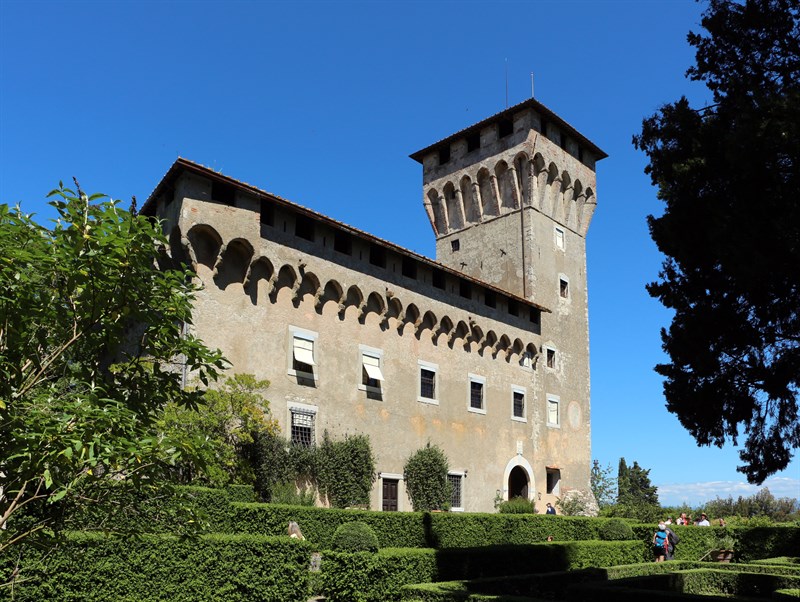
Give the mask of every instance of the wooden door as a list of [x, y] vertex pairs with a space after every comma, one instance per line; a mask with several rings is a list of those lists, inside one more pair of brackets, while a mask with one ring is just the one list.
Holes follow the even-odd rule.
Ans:
[[398, 511], [398, 479], [382, 479], [383, 484], [382, 487], [382, 511]]

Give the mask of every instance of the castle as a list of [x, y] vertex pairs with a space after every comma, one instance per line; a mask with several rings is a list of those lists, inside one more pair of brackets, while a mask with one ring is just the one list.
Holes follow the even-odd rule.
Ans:
[[272, 381], [268, 394], [273, 415], [295, 443], [312, 446], [325, 429], [334, 436], [363, 433], [370, 437], [379, 473], [370, 499], [373, 510], [411, 510], [401, 474], [407, 457], [429, 442], [439, 445], [449, 458], [453, 511], [493, 511], [495, 499], [522, 496], [534, 501], [539, 512], [570, 489], [588, 490], [591, 453], [587, 285], [585, 236], [595, 208], [595, 163], [607, 155], [539, 101], [528, 99], [411, 155], [423, 167], [423, 202], [437, 240], [435, 261], [190, 161], [177, 159], [141, 210], [164, 221], [174, 258], [191, 264], [202, 287], [195, 304], [193, 329], [209, 346], [223, 349], [234, 370]]

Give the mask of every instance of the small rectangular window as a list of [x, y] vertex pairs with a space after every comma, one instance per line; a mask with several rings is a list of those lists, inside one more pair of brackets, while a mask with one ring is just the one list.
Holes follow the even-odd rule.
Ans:
[[546, 364], [547, 368], [554, 369], [556, 368], [556, 351], [551, 348], [546, 348]]
[[387, 267], [386, 266], [386, 250], [382, 247], [375, 244], [370, 244], [370, 253], [369, 260], [370, 264], [383, 268]]
[[315, 412], [293, 408], [291, 410], [291, 443], [306, 447], [312, 447], [315, 443]]
[[314, 223], [312, 219], [303, 215], [297, 214], [295, 217], [295, 235], [300, 238], [313, 242], [315, 238]]
[[554, 396], [548, 396], [547, 401], [547, 425], [553, 427], [558, 427], [560, 423], [559, 409], [560, 399]]
[[529, 309], [529, 321], [535, 324], [539, 324], [541, 317], [541, 311], [535, 308], [531, 307]]
[[422, 368], [420, 372], [420, 381], [421, 385], [420, 390], [420, 396], [429, 399], [436, 399], [436, 372]]
[[467, 136], [467, 153], [478, 149], [481, 147], [481, 141], [480, 132], [476, 132]]
[[469, 374], [468, 405], [468, 410], [472, 412], [482, 413], [486, 414], [485, 395], [485, 377]]
[[559, 290], [560, 292], [560, 297], [565, 298], [569, 297], [569, 281], [563, 278], [560, 278]]
[[313, 374], [313, 368], [316, 364], [314, 360], [314, 341], [305, 339], [296, 336], [293, 341], [293, 369], [297, 371], [309, 374]]
[[468, 299], [472, 299], [472, 289], [471, 284], [467, 281], [463, 279], [459, 281], [459, 292], [460, 296]]
[[565, 233], [563, 229], [555, 226], [554, 233], [556, 247], [562, 250], [565, 249]]
[[435, 268], [432, 273], [432, 283], [434, 287], [445, 291], [446, 285], [446, 281], [444, 272]]
[[402, 275], [413, 279], [417, 279], [417, 261], [409, 257], [402, 257], [402, 265], [401, 267]]
[[451, 250], [452, 252], [456, 252], [460, 250], [460, 243], [459, 239], [455, 239], [451, 240]]
[[260, 210], [260, 223], [265, 225], [272, 226], [274, 225], [274, 207], [267, 202], [262, 200]]
[[347, 255], [352, 255], [352, 238], [348, 233], [340, 231], [334, 231], [334, 251]]
[[508, 302], [508, 313], [513, 316], [518, 316], [519, 314], [519, 309], [517, 301], [513, 300], [514, 299], [509, 299]]
[[547, 494], [555, 495], [559, 495], [560, 491], [560, 469], [553, 467], [546, 467], [546, 490]]
[[439, 165], [444, 165], [450, 161], [450, 146], [451, 145], [447, 144], [439, 149], [438, 154]]
[[513, 418], [518, 419], [525, 419], [525, 392], [522, 390], [513, 390], [512, 393], [513, 397], [512, 402], [512, 414]]
[[510, 119], [504, 119], [499, 122], [498, 127], [498, 137], [503, 138], [512, 134], [513, 132], [513, 121]]
[[382, 400], [382, 384], [385, 380], [382, 371], [380, 351], [362, 351], [361, 357], [362, 371], [361, 389], [367, 391], [367, 398]]
[[451, 488], [450, 511], [463, 511], [463, 483], [464, 475], [460, 473], [449, 473], [447, 478]]
[[492, 308], [496, 308], [496, 295], [493, 291], [486, 289], [484, 295], [484, 301], [485, 305]]
[[235, 205], [235, 188], [230, 184], [214, 181], [212, 184], [211, 194], [212, 200], [226, 205], [233, 206]]

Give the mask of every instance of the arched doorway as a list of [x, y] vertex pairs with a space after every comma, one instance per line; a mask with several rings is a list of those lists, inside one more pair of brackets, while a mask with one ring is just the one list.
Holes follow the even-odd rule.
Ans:
[[520, 466], [515, 466], [511, 471], [508, 478], [508, 499], [516, 497], [521, 497], [525, 499], [529, 499], [529, 479], [525, 469]]

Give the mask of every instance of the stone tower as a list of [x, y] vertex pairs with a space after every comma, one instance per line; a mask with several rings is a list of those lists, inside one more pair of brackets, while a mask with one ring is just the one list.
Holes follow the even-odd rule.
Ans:
[[[411, 155], [423, 165], [423, 202], [437, 239], [436, 260], [454, 269], [552, 310], [541, 314], [541, 348], [536, 360], [536, 388], [545, 398], [546, 424], [562, 428], [589, 426], [590, 388], [586, 253], [586, 234], [596, 206], [596, 162], [608, 155], [538, 101], [530, 99], [471, 126]], [[555, 456], [555, 448], [564, 442], [548, 428], [533, 450], [542, 459]], [[587, 484], [590, 455], [590, 429], [585, 427], [586, 449], [575, 454], [576, 465], [585, 465]], [[489, 295], [483, 302], [491, 307], [494, 299]], [[518, 309], [512, 303], [507, 310], [512, 313]]]

